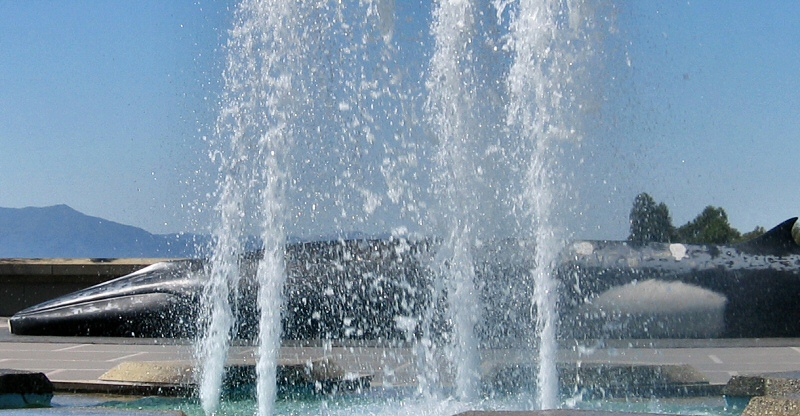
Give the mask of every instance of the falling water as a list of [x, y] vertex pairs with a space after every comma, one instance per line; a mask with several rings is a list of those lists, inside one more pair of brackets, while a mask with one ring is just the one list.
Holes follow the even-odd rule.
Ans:
[[[559, 190], [564, 189], [557, 172], [560, 142], [575, 140], [579, 137], [571, 115], [580, 105], [574, 84], [587, 56], [581, 47], [587, 47], [582, 30], [587, 16], [582, 15], [582, 1], [562, 0], [520, 0], [510, 23], [510, 48], [513, 52], [513, 61], [507, 79], [509, 97], [507, 123], [530, 154], [525, 176], [527, 185], [520, 202], [530, 222], [536, 247], [534, 268], [531, 273], [534, 280], [534, 298], [539, 367], [537, 379], [538, 392], [537, 401], [541, 408], [548, 409], [558, 406], [558, 376], [556, 368], [556, 317], [557, 285], [554, 277], [556, 257], [563, 246], [565, 237], [556, 223], [554, 209]], [[508, 3], [496, 2], [501, 15]]]
[[235, 330], [236, 309], [229, 302], [238, 300], [240, 273], [238, 265], [243, 254], [245, 239], [252, 227], [260, 230], [263, 252], [256, 274], [258, 288], [259, 330], [258, 362], [256, 366], [258, 410], [261, 415], [271, 415], [276, 391], [276, 363], [280, 340], [281, 291], [284, 277], [284, 257], [285, 237], [283, 217], [284, 189], [287, 177], [283, 153], [291, 144], [292, 70], [300, 53], [296, 32], [298, 22], [293, 3], [284, 1], [242, 1], [236, 12], [234, 26], [227, 44], [228, 60], [225, 75], [225, 91], [215, 133], [219, 140], [228, 140], [230, 147], [226, 153], [219, 154], [223, 179], [220, 183], [218, 210], [220, 222], [215, 234], [215, 245], [209, 268], [209, 278], [204, 287], [203, 302], [210, 316], [206, 319], [207, 328], [199, 345], [198, 357], [203, 366], [201, 374], [199, 395], [205, 412], [210, 415], [218, 409], [222, 381], [230, 337]]
[[431, 59], [428, 86], [430, 93], [428, 108], [439, 142], [436, 158], [436, 166], [438, 175], [435, 179], [436, 193], [440, 198], [441, 218], [446, 235], [437, 255], [438, 279], [444, 279], [448, 302], [448, 313], [453, 324], [453, 339], [449, 356], [455, 370], [456, 396], [463, 400], [475, 399], [478, 388], [479, 366], [478, 343], [475, 336], [475, 326], [479, 319], [478, 297], [474, 283], [475, 275], [471, 244], [474, 240], [473, 231], [476, 216], [473, 191], [470, 179], [474, 170], [472, 163], [475, 157], [472, 142], [475, 138], [467, 120], [472, 114], [472, 102], [474, 98], [469, 77], [470, 55], [468, 45], [472, 30], [472, 6], [470, 1], [441, 1], [434, 12], [432, 31], [435, 43], [435, 50]]
[[[539, 351], [536, 406], [547, 409], [558, 405], [558, 377], [555, 368], [557, 285], [553, 276], [556, 259], [566, 237], [557, 223], [554, 210], [567, 187], [557, 169], [563, 143], [578, 140], [577, 111], [581, 104], [575, 85], [591, 47], [584, 32], [589, 17], [584, 15], [581, 1], [563, 0], [494, 1], [498, 27], [508, 15], [504, 48], [489, 48], [490, 59], [483, 57], [481, 48], [494, 33], [478, 32], [494, 26], [484, 23], [476, 25], [476, 17], [485, 13], [468, 0], [438, 2], [434, 8], [431, 31], [435, 43], [428, 76], [428, 111], [438, 144], [435, 161], [434, 194], [441, 200], [439, 217], [445, 237], [437, 258], [448, 302], [453, 331], [451, 361], [455, 369], [456, 395], [462, 399], [474, 398], [479, 384], [479, 358], [475, 328], [481, 317], [475, 306], [480, 304], [475, 285], [475, 266], [472, 252], [480, 240], [475, 228], [492, 216], [482, 210], [493, 205], [503, 206], [502, 197], [491, 196], [489, 204], [481, 200], [482, 173], [489, 169], [497, 170], [499, 166], [487, 166], [481, 159], [507, 145], [497, 162], [510, 171], [520, 170], [521, 190], [509, 184], [505, 190], [514, 202], [506, 215], [520, 226], [519, 236], [535, 241], [534, 269], [530, 271], [533, 282], [532, 320], [536, 322], [535, 348]], [[492, 78], [505, 80], [506, 91], [501, 91], [505, 108], [505, 127], [486, 134], [486, 125], [491, 126], [497, 116], [478, 102], [492, 96]], [[499, 73], [489, 73], [486, 68], [502, 69], [488, 60], [510, 60], [510, 65]], [[501, 129], [507, 136], [506, 141], [496, 145], [489, 144]]]
[[[318, 180], [335, 188], [298, 195], [311, 201], [309, 214], [340, 221], [362, 221], [390, 202], [404, 207], [400, 211], [415, 217], [423, 229], [432, 222], [444, 238], [433, 262], [437, 276], [430, 290], [434, 305], [442, 292], [447, 294], [448, 321], [453, 325], [447, 354], [455, 374], [455, 396], [467, 402], [477, 399], [481, 382], [478, 333], [483, 309], [476, 285], [475, 251], [488, 224], [487, 206], [521, 229], [520, 236], [536, 242], [532, 317], [536, 320], [538, 340], [538, 406], [549, 409], [558, 405], [558, 385], [555, 363], [556, 290], [553, 268], [564, 237], [554, 218], [563, 189], [557, 163], [561, 145], [576, 136], [570, 115], [580, 104], [574, 87], [586, 43], [581, 32], [587, 18], [576, 0], [494, 0], [497, 21], [486, 25], [485, 5], [469, 0], [445, 0], [435, 3], [430, 31], [434, 42], [424, 91], [402, 91], [401, 75], [389, 55], [394, 28], [390, 15], [394, 13], [392, 0], [327, 3], [277, 0], [245, 0], [237, 7], [227, 46], [228, 60], [224, 75], [225, 89], [214, 136], [227, 147], [213, 154], [221, 166], [214, 247], [202, 300], [209, 314], [197, 355], [204, 366], [200, 377], [200, 399], [208, 415], [219, 409], [220, 392], [231, 335], [235, 332], [241, 257], [244, 253], [246, 236], [255, 230], [262, 241], [263, 256], [257, 267], [258, 305], [260, 311], [257, 374], [258, 414], [272, 414], [276, 389], [276, 360], [279, 347], [287, 213], [286, 203], [296, 186], [313, 183], [305, 176], [289, 176], [293, 149], [307, 148], [305, 163], [318, 169]], [[433, 358], [436, 346], [431, 306], [424, 317], [413, 317], [428, 330], [417, 346], [423, 361], [418, 379], [431, 390], [441, 379]], [[426, 117], [435, 138], [436, 150], [426, 153], [404, 135], [425, 134], [422, 128], [406, 125], [407, 112], [415, 112], [409, 98], [426, 94]], [[433, 204], [418, 199], [424, 186], [407, 182], [417, 178], [431, 164]], [[368, 175], [377, 169], [384, 177], [386, 192], [383, 196]], [[318, 198], [333, 200], [329, 212], [315, 213]], [[488, 197], [476, 189], [482, 187], [510, 195]], [[507, 29], [485, 34], [486, 27], [505, 25]], [[502, 191], [503, 175], [516, 175]], [[434, 154], [434, 160], [418, 160], [425, 154]], [[489, 144], [489, 136], [504, 136]], [[497, 89], [484, 97], [485, 89]]]

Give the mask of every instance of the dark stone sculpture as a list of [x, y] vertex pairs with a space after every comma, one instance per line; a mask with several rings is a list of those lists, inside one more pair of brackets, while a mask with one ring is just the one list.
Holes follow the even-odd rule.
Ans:
[[[732, 246], [668, 244], [638, 244], [616, 241], [576, 241], [564, 248], [555, 275], [559, 283], [560, 338], [800, 337], [800, 247], [791, 237], [796, 219], [790, 219], [755, 240]], [[406, 340], [430, 333], [436, 341], [445, 339], [450, 330], [446, 309], [446, 292], [431, 270], [438, 242], [394, 239], [309, 242], [287, 245], [282, 326], [284, 339], [347, 339]], [[199, 306], [207, 263], [198, 259], [159, 263], [132, 274], [22, 310], [9, 320], [14, 334], [164, 337], [195, 337], [201, 327]], [[529, 275], [534, 266], [531, 242], [516, 240], [486, 242], [474, 252], [476, 286], [481, 304], [473, 308], [479, 318], [476, 331], [484, 345], [507, 345], [511, 342], [531, 342], [534, 334], [533, 283]], [[257, 314], [254, 275], [259, 257], [257, 253], [241, 258], [242, 282], [234, 303], [238, 322], [232, 336], [247, 339], [257, 338]]]
[[[416, 299], [425, 296], [423, 288], [429, 286], [421, 266], [417, 265], [417, 251], [426, 245], [409, 245], [405, 240], [351, 240], [292, 244], [287, 247], [286, 280], [284, 287], [283, 336], [290, 339], [343, 338], [377, 339], [382, 338], [398, 339], [406, 336], [396, 325], [396, 316], [419, 316], [424, 303]], [[33, 306], [17, 313], [10, 319], [11, 333], [23, 335], [66, 335], [157, 337], [194, 337], [201, 325], [200, 303], [207, 263], [201, 260], [180, 260], [158, 263], [129, 275]], [[238, 320], [233, 337], [248, 339], [257, 338], [258, 324], [255, 272], [260, 256], [255, 252], [241, 258], [242, 280], [236, 299], [231, 299]]]
[[[560, 273], [562, 282], [561, 295], [562, 310], [567, 318], [562, 320], [562, 331], [580, 337], [654, 337], [640, 326], [649, 324], [638, 319], [640, 329], [625, 332], [626, 318], [634, 318], [641, 308], [657, 319], [650, 319], [649, 326], [662, 337], [797, 337], [800, 333], [800, 248], [791, 233], [797, 219], [791, 218], [759, 237], [737, 245], [725, 246], [654, 243], [642, 244], [610, 241], [576, 242], [565, 250]], [[665, 316], [658, 317], [658, 307], [682, 303], [683, 314], [673, 314], [674, 322], [664, 322]], [[616, 314], [593, 307], [599, 301], [605, 301], [605, 307], [618, 307]], [[603, 299], [603, 294], [610, 294], [618, 300], [617, 305], [609, 305], [613, 299]], [[636, 285], [645, 286], [637, 291]], [[666, 329], [659, 330], [659, 324]]]

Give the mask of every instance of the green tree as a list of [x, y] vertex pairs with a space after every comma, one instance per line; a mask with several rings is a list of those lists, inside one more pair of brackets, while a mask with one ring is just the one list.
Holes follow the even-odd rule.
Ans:
[[746, 241], [751, 239], [756, 238], [762, 235], [766, 232], [765, 228], [761, 226], [757, 226], [753, 231], [748, 232], [741, 235], [740, 242]]
[[711, 206], [707, 206], [695, 219], [677, 229], [676, 234], [676, 241], [687, 243], [700, 244], [726, 244], [735, 242], [740, 240], [741, 236], [739, 231], [730, 226], [725, 209]]
[[667, 207], [664, 203], [656, 204], [655, 200], [647, 193], [640, 193], [635, 199], [630, 214], [630, 234], [628, 238], [629, 241], [640, 243], [651, 242], [669, 242], [674, 232], [674, 227]]

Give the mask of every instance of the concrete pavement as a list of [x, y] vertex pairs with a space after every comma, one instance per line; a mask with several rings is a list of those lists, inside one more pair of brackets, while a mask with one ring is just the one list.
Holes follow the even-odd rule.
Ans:
[[[140, 383], [128, 380], [112, 380], [102, 376], [122, 363], [179, 362], [189, 364], [194, 363], [194, 347], [188, 340], [168, 340], [115, 338], [15, 336], [9, 333], [6, 317], [0, 319], [0, 368], [44, 372], [58, 388], [82, 391], [122, 391]], [[685, 365], [697, 371], [711, 386], [725, 384], [732, 376], [775, 372], [800, 371], [800, 339], [736, 339], [732, 340], [666, 340], [644, 341], [608, 341], [593, 348], [573, 343], [562, 343], [557, 361], [569, 366], [658, 366]], [[332, 360], [347, 374], [368, 374], [372, 376], [372, 387], [399, 387], [415, 385], [416, 359], [411, 348], [387, 348], [373, 345], [355, 344], [341, 346], [321, 345], [283, 345], [278, 358], [284, 362], [307, 362], [323, 359]], [[484, 369], [513, 365], [522, 365], [532, 362], [529, 351], [510, 350], [489, 350], [481, 352]], [[252, 346], [233, 346], [229, 359], [254, 362], [255, 350]], [[441, 371], [444, 378], [449, 377], [442, 362]]]

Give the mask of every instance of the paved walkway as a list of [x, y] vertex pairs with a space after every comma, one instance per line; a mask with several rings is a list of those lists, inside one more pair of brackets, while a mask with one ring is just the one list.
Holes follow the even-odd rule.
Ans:
[[[800, 371], [800, 339], [746, 339], [742, 340], [693, 340], [623, 341], [609, 342], [596, 348], [587, 348], [563, 344], [557, 361], [571, 363], [580, 362], [584, 364], [689, 365], [705, 376], [711, 384], [725, 384], [732, 375], [755, 374], [774, 372]], [[99, 379], [103, 374], [123, 362], [175, 361], [194, 362], [193, 346], [186, 341], [118, 338], [49, 337], [16, 336], [9, 333], [6, 317], [0, 319], [0, 368], [5, 368], [43, 372], [55, 383], [74, 383], [100, 386], [113, 383]], [[327, 348], [320, 346], [283, 346], [279, 357], [288, 360], [311, 360], [324, 357], [331, 359], [348, 372], [374, 374], [373, 386], [400, 386], [413, 384], [416, 366], [412, 350], [405, 348], [383, 348], [355, 344], [351, 346]], [[483, 362], [531, 362], [529, 353], [515, 350], [491, 350], [482, 352]], [[231, 350], [231, 359], [253, 360], [253, 347], [237, 346]]]

